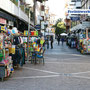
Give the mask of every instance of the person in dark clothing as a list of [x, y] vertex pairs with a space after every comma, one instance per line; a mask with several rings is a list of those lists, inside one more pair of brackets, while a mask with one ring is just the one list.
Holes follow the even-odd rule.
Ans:
[[53, 36], [50, 37], [51, 45], [51, 49], [53, 49]]
[[62, 46], [64, 42], [64, 38], [62, 38], [61, 40], [62, 42]]
[[58, 45], [60, 44], [60, 36], [57, 37]]
[[49, 38], [47, 36], [47, 49], [49, 49]]

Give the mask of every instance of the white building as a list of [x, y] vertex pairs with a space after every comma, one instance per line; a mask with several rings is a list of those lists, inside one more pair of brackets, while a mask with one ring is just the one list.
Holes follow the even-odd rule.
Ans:
[[[33, 4], [33, 0], [0, 0], [0, 16], [1, 20], [3, 17], [4, 21], [5, 19], [7, 23], [6, 22], [7, 26], [9, 22], [9, 24], [12, 23], [13, 23], [13, 26], [18, 28], [18, 30], [23, 31], [24, 31], [24, 28], [25, 30], [28, 29], [28, 23], [29, 19], [27, 14], [25, 12], [25, 8], [29, 6], [29, 4], [33, 6], [31, 6], [31, 11], [33, 7], [34, 2]], [[32, 20], [31, 22], [30, 22], [32, 26], [33, 24]]]

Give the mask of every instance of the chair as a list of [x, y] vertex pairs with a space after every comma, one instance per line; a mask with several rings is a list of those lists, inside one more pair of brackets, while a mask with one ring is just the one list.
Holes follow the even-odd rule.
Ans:
[[40, 64], [40, 60], [41, 62], [42, 60], [44, 65], [44, 52], [40, 53], [40, 52], [37, 53], [37, 57], [36, 57]]
[[39, 52], [35, 51], [32, 52], [32, 56], [31, 63], [37, 64], [38, 60], [39, 62], [39, 64], [42, 60], [44, 65], [44, 56], [45, 48], [41, 48], [41, 50]]

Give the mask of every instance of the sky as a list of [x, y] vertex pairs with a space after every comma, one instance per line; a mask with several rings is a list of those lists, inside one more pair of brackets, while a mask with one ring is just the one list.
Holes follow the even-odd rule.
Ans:
[[[46, 5], [48, 5], [50, 9], [50, 12], [56, 15], [56, 19], [61, 18], [65, 18], [65, 6], [66, 2], [71, 1], [69, 0], [48, 0], [46, 3]], [[31, 0], [25, 0], [29, 3], [31, 3], [33, 1]]]
[[69, 1], [67, 0], [48, 0], [46, 4], [47, 5], [49, 6], [50, 10], [51, 13], [56, 14], [56, 19], [60, 18], [64, 18], [65, 16], [65, 3]]

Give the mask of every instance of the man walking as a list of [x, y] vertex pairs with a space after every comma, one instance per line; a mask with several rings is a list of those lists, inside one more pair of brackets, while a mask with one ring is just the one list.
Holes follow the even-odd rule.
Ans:
[[62, 42], [62, 46], [64, 42], [64, 40], [63, 36], [61, 40]]
[[60, 36], [57, 37], [58, 45], [60, 44]]
[[49, 37], [47, 37], [47, 49], [49, 49]]
[[51, 45], [51, 49], [53, 49], [53, 36], [50, 37]]

